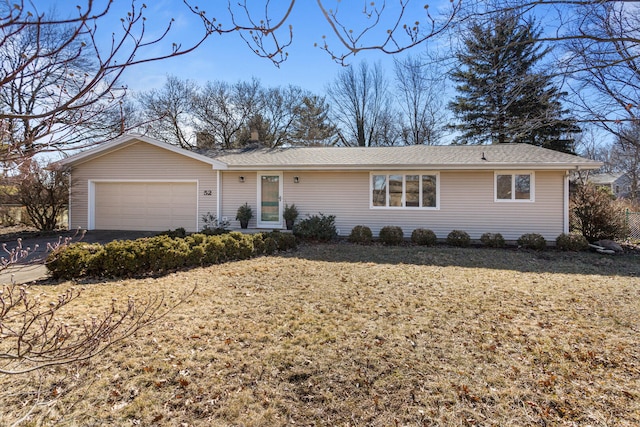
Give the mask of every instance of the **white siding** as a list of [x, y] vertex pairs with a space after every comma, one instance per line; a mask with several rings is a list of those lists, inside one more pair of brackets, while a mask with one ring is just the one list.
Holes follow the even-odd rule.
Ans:
[[88, 228], [89, 211], [88, 188], [90, 180], [101, 181], [118, 181], [122, 182], [131, 181], [197, 181], [198, 195], [198, 228], [202, 227], [201, 220], [202, 216], [209, 212], [215, 215], [216, 211], [216, 174], [211, 165], [169, 151], [143, 142], [134, 142], [121, 148], [75, 166], [72, 170], [72, 196], [70, 201], [71, 209], [70, 228]]

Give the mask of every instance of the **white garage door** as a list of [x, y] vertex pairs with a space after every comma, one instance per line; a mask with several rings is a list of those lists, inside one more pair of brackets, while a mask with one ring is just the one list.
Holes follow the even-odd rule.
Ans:
[[192, 182], [98, 182], [95, 185], [95, 203], [94, 208], [95, 216], [94, 229], [115, 230], [128, 230], [161, 231], [183, 227], [188, 231], [197, 231], [197, 184]]

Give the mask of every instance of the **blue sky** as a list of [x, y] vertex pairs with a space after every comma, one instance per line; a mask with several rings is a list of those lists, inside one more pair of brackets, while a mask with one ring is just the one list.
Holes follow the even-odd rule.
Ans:
[[[288, 59], [278, 68], [268, 60], [259, 57], [252, 52], [238, 34], [213, 35], [193, 53], [164, 61], [140, 65], [127, 70], [122, 81], [132, 92], [162, 87], [168, 74], [200, 82], [220, 80], [231, 82], [247, 81], [256, 76], [267, 87], [292, 84], [322, 95], [327, 84], [331, 82], [343, 67], [330, 59], [330, 55], [313, 44], [322, 44], [324, 34], [331, 45], [338, 44], [315, 1], [309, 0], [298, 0], [287, 23], [293, 25], [293, 44], [287, 49]], [[174, 41], [185, 45], [202, 31], [202, 25], [180, 0], [148, 0], [145, 12], [148, 35], [158, 34], [174, 18], [173, 30], [161, 44], [153, 46], [152, 51], [170, 46]], [[119, 18], [131, 10], [131, 0], [115, 0], [109, 19], [100, 21], [98, 29], [102, 41], [108, 44], [112, 31], [118, 34]], [[325, 4], [328, 8], [340, 6], [340, 17], [347, 17], [354, 30], [368, 23], [361, 19], [362, 1], [348, 0], [341, 2], [329, 0]], [[209, 1], [199, 0], [190, 0], [192, 4], [198, 3], [208, 17], [216, 16], [220, 22], [228, 22], [227, 2], [222, 0]], [[391, 79], [393, 56], [376, 52], [361, 52], [349, 62], [354, 63], [365, 60], [371, 63], [380, 61], [387, 72], [387, 77]], [[36, 0], [35, 4], [40, 8], [40, 12], [47, 12], [53, 3], [58, 15], [65, 16], [76, 12], [76, 2]], [[423, 14], [422, 3], [414, 2], [414, 10], [409, 13], [407, 22], [411, 24]], [[275, 20], [281, 16], [288, 1], [272, 1], [276, 6], [271, 17]], [[396, 16], [399, 2], [391, 0], [387, 5], [386, 16]], [[381, 25], [371, 33], [376, 38], [384, 35], [385, 29]], [[420, 46], [412, 49], [412, 53], [417, 54], [425, 50]], [[287, 39], [288, 29], [284, 28], [282, 40]], [[98, 9], [106, 0], [96, 0]], [[135, 6], [142, 7], [142, 1], [136, 1]], [[263, 6], [265, 2], [249, 1]], [[366, 42], [376, 43], [376, 39], [370, 39]], [[259, 8], [255, 12], [264, 10]]]

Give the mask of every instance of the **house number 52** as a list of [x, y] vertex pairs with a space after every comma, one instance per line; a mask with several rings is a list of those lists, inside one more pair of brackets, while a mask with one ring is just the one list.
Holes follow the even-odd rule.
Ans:
[[204, 196], [211, 196], [212, 194], [212, 190], [204, 190]]

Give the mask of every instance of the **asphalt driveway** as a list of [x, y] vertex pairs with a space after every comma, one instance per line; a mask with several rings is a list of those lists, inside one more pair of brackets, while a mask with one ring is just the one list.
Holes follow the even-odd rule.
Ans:
[[[23, 259], [0, 272], [0, 284], [7, 284], [12, 283], [22, 284], [40, 281], [48, 278], [48, 272], [44, 264], [46, 258], [52, 247], [69, 238], [71, 242], [106, 243], [116, 240], [127, 240], [156, 235], [158, 232], [136, 231], [93, 230], [83, 234], [72, 231], [65, 231], [58, 234], [31, 237], [27, 235], [21, 241], [23, 248], [30, 248], [30, 253], [28, 257]], [[3, 246], [0, 256], [8, 258], [7, 252], [19, 246], [16, 238], [0, 238], [0, 246]]]

